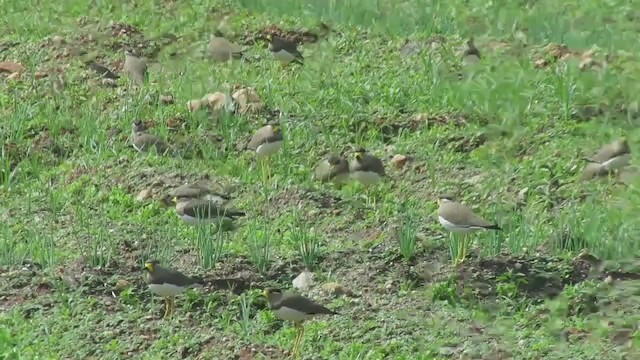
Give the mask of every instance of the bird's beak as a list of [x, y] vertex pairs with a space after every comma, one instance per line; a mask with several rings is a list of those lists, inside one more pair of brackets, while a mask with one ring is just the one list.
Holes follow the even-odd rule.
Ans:
[[149, 272], [153, 272], [154, 267], [153, 263], [148, 262], [144, 264], [146, 265], [144, 266], [145, 270], [148, 270]]
[[178, 201], [177, 197], [173, 197], [172, 201], [175, 203], [179, 202]]
[[268, 294], [267, 290], [263, 290], [262, 293], [263, 296], [267, 297], [268, 295]]

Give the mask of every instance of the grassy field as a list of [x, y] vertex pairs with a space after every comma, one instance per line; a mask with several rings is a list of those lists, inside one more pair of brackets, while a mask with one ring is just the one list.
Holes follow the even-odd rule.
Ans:
[[[260, 291], [270, 286], [292, 289], [292, 280], [306, 268], [315, 273], [314, 283], [306, 294], [342, 315], [308, 321], [301, 356], [306, 359], [639, 359], [640, 252], [640, 196], [633, 163], [621, 182], [606, 178], [577, 182], [585, 163], [582, 158], [624, 134], [634, 151], [639, 141], [640, 60], [638, 56], [640, 1], [478, 1], [452, 2], [419, 0], [281, 1], [77, 1], [50, 2], [2, 0], [0, 61], [19, 63], [25, 68], [18, 76], [0, 73], [0, 359], [277, 359], [289, 357], [295, 329], [270, 313]], [[164, 200], [168, 191], [183, 183], [207, 178], [234, 199], [233, 206], [248, 213], [233, 232], [217, 233], [184, 224]], [[384, 160], [389, 179], [368, 189], [353, 183], [341, 189], [312, 180], [314, 165], [330, 152], [349, 152], [361, 145]], [[452, 241], [434, 216], [438, 194], [450, 193], [505, 230], [477, 234], [471, 255], [460, 267], [451, 264]], [[175, 316], [162, 320], [162, 299], [149, 293], [141, 269], [149, 257], [205, 280], [205, 289], [179, 296]], [[266, 109], [263, 113], [212, 117], [206, 111], [188, 112], [186, 102], [217, 91], [230, 92], [233, 87], [254, 87]], [[331, 33], [301, 46], [306, 65], [281, 67], [257, 38], [266, 31], [317, 32], [321, 21], [331, 26]], [[272, 160], [273, 178], [264, 180], [252, 153], [242, 150], [255, 130], [263, 125], [275, 108], [279, 110], [286, 140], [282, 153]], [[122, 76], [113, 88], [83, 64], [91, 58], [119, 73], [126, 45], [140, 48], [149, 62], [150, 83], [135, 88]], [[128, 140], [132, 122], [138, 118], [153, 125], [150, 131], [175, 145], [181, 156], [136, 153]], [[207, 56], [208, 37], [219, 27], [232, 39], [248, 47], [247, 60], [215, 64]], [[462, 66], [460, 55], [470, 35], [484, 56], [478, 64]], [[325, 283], [337, 283], [353, 291], [353, 296], [335, 296], [322, 290]], [[390, 160], [398, 154], [410, 160], [400, 167]], [[159, 101], [168, 94], [174, 103]]]

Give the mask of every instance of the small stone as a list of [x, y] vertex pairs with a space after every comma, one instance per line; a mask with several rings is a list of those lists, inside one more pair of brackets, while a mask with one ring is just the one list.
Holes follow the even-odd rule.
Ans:
[[350, 296], [350, 297], [354, 295], [352, 291], [348, 288], [338, 283], [333, 282], [329, 282], [322, 285], [322, 289], [326, 294], [336, 296]]
[[429, 118], [429, 114], [425, 113], [419, 113], [414, 115], [413, 115], [410, 120], [417, 123], [422, 122], [428, 122]]
[[238, 105], [239, 111], [241, 114], [252, 113], [257, 113], [261, 111], [263, 107], [263, 104], [259, 97], [257, 93], [253, 88], [248, 87], [246, 88], [242, 88], [236, 91], [232, 94], [232, 98]]
[[62, 45], [66, 43], [65, 39], [61, 36], [57, 35], [51, 39], [52, 44], [56, 47], [60, 47]]
[[220, 92], [214, 92], [216, 93], [206, 94], [201, 100], [201, 104], [210, 108], [213, 110], [222, 110], [226, 109], [230, 100], [224, 93]]
[[292, 283], [293, 287], [300, 290], [306, 290], [310, 288], [314, 281], [315, 274], [311, 272], [307, 271], [304, 271], [294, 279]]
[[7, 72], [12, 74], [15, 73], [19, 73], [24, 72], [25, 68], [21, 63], [11, 62], [0, 62], [0, 72]]
[[124, 279], [118, 279], [113, 289], [115, 291], [121, 291], [131, 287], [131, 283], [128, 281]]
[[464, 179], [463, 181], [467, 184], [472, 185], [480, 185], [484, 177], [482, 174], [478, 174]]
[[612, 285], [614, 281], [613, 277], [610, 275], [609, 275], [604, 279], [604, 283], [607, 285]]
[[170, 95], [160, 95], [160, 102], [166, 105], [175, 103], [174, 102], [174, 100], [172, 96]]
[[7, 77], [8, 80], [15, 80], [19, 78], [21, 74], [20, 72], [15, 72], [13, 73], [8, 76]]
[[151, 193], [151, 189], [145, 189], [141, 191], [140, 192], [135, 199], [138, 201], [144, 201], [151, 197], [152, 191]]
[[112, 87], [114, 88], [118, 86], [115, 80], [113, 79], [105, 78], [101, 80], [101, 84], [104, 86], [108, 87]]
[[546, 58], [542, 58], [537, 60], [534, 62], [534, 67], [537, 68], [543, 68], [549, 65], [549, 60], [545, 59]]
[[400, 154], [396, 154], [391, 160], [391, 164], [392, 164], [398, 169], [402, 169], [409, 159], [407, 156]]
[[450, 347], [446, 346], [448, 347], [440, 347], [439, 352], [439, 353], [441, 356], [450, 357], [454, 355], [456, 353], [457, 349], [454, 347]]
[[190, 112], [195, 112], [199, 110], [202, 106], [202, 104], [201, 100], [192, 100], [187, 102], [187, 107]]

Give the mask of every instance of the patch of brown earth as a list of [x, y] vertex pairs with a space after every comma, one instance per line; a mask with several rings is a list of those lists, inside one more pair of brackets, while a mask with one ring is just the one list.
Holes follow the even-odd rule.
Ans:
[[588, 278], [595, 265], [588, 259], [581, 257], [577, 257], [573, 260], [569, 261], [556, 257], [540, 255], [536, 256], [518, 255], [514, 256], [508, 255], [503, 255], [484, 259], [476, 258], [469, 259], [459, 266], [457, 270], [457, 279], [460, 284], [470, 287], [479, 298], [497, 296], [497, 287], [501, 284], [507, 284], [515, 286], [520, 293], [528, 297], [540, 299], [550, 297], [554, 297], [561, 293], [565, 286], [582, 282]]
[[[269, 200], [269, 206], [263, 207], [265, 217], [269, 219], [274, 219], [279, 217], [284, 213], [289, 212], [293, 209], [300, 212], [304, 209], [312, 211], [306, 215], [311, 218], [328, 209], [333, 209], [337, 206], [341, 199], [334, 195], [323, 191], [315, 191], [294, 186], [291, 186], [274, 195]], [[312, 219], [306, 219], [309, 221]]]
[[266, 40], [270, 36], [275, 36], [284, 38], [299, 44], [303, 44], [314, 43], [331, 32], [330, 26], [322, 22], [317, 30], [302, 29], [300, 30], [286, 30], [276, 25], [270, 25], [264, 28], [254, 32], [248, 31], [242, 36], [244, 45], [253, 45], [259, 40]]

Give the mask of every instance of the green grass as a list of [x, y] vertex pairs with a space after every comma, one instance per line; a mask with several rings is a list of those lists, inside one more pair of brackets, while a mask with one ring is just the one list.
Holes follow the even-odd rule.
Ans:
[[[640, 2], [467, 1], [463, 3], [432, 1], [267, 1], [257, 0], [198, 2], [70, 2], [3, 1], [1, 60], [23, 63], [27, 71], [17, 80], [0, 79], [0, 355], [7, 359], [100, 358], [233, 358], [255, 348], [258, 358], [281, 358], [292, 346], [295, 328], [276, 319], [266, 308], [259, 290], [269, 285], [287, 288], [304, 267], [315, 272], [317, 282], [337, 282], [353, 290], [359, 297], [331, 297], [313, 289], [314, 298], [343, 315], [307, 322], [303, 358], [374, 359], [504, 358], [525, 359], [613, 359], [638, 356], [638, 270], [618, 265], [585, 278], [573, 258], [583, 250], [614, 264], [633, 263], [640, 250], [638, 216], [640, 202], [637, 177], [627, 187], [606, 179], [576, 182], [584, 163], [581, 159], [622, 134], [628, 137], [633, 151], [640, 139], [637, 128], [640, 61], [637, 56]], [[286, 142], [282, 153], [271, 160], [273, 178], [265, 180], [251, 153], [240, 150], [266, 117], [232, 115], [212, 121], [205, 112], [188, 113], [185, 102], [235, 85], [252, 86], [268, 109], [279, 108]], [[322, 20], [337, 32], [314, 44], [304, 44], [305, 66], [280, 67], [260, 42], [250, 47], [247, 55], [257, 61], [216, 64], [205, 58], [207, 40], [220, 23], [238, 40], [273, 24], [287, 30], [315, 29]], [[223, 233], [187, 226], [160, 200], [172, 187], [207, 176], [229, 191], [234, 206], [248, 213], [235, 231]], [[207, 279], [241, 279], [248, 287], [239, 294], [213, 288], [179, 297], [174, 319], [161, 320], [162, 302], [145, 288], [140, 269], [147, 258], [157, 258], [177, 269]], [[476, 234], [472, 258], [461, 269], [450, 266], [450, 240], [434, 216], [437, 194], [450, 193], [500, 224], [505, 231]], [[313, 166], [328, 152], [338, 152], [361, 145], [384, 160], [390, 180], [368, 189], [352, 183], [341, 189], [312, 181]], [[116, 88], [105, 87], [81, 62], [91, 57], [114, 69], [125, 44], [143, 44], [149, 59], [151, 84], [136, 90], [123, 77]], [[137, 154], [126, 138], [135, 118], [153, 122], [152, 131], [188, 154], [185, 158]], [[580, 57], [538, 69], [533, 64], [548, 43], [562, 43], [579, 53], [595, 47], [597, 61], [613, 55], [604, 71], [579, 71]], [[458, 51], [470, 35], [484, 56], [478, 65], [461, 67]], [[444, 44], [404, 58], [400, 51], [407, 39], [422, 42], [442, 35]], [[142, 34], [112, 37], [112, 24], [133, 24]], [[413, 159], [400, 171], [389, 162], [396, 153]], [[64, 73], [66, 87], [60, 94], [52, 91], [56, 73]], [[586, 120], [578, 117], [591, 105], [602, 111]], [[171, 94], [176, 103], [167, 105], [157, 102], [160, 94]], [[138, 193], [150, 188], [152, 199], [137, 202]], [[631, 327], [630, 341], [620, 346], [616, 341]], [[185, 127], [172, 130], [166, 122], [178, 118]], [[62, 36], [67, 44], [57, 47], [48, 39]], [[616, 278], [612, 286], [601, 281], [610, 273]], [[51, 76], [36, 80], [35, 72], [46, 72]], [[547, 288], [559, 290], [546, 300]]]

